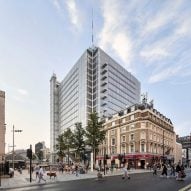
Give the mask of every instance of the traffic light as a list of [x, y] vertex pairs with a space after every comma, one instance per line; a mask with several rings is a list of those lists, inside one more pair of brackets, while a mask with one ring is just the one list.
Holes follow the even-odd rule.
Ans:
[[32, 149], [27, 149], [27, 157], [30, 159], [32, 159]]

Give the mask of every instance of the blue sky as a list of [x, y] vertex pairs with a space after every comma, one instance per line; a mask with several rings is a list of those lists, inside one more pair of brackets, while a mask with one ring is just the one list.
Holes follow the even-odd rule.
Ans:
[[15, 129], [22, 129], [24, 132], [15, 134], [15, 144], [17, 149], [22, 148], [28, 148], [31, 143], [33, 145], [39, 141], [44, 141], [49, 148], [49, 98], [49, 81], [53, 72], [57, 73], [58, 80], [62, 80], [67, 73], [86, 49], [91, 46], [91, 31], [92, 7], [94, 7], [94, 45], [99, 46], [119, 63], [139, 79], [142, 87], [142, 93], [147, 92], [149, 99], [154, 99], [154, 104], [155, 108], [167, 117], [170, 118], [174, 125], [175, 132], [181, 136], [190, 134], [191, 130], [191, 35], [191, 0], [185, 0], [108, 0], [35, 0], [27, 1], [25, 0], [0, 0], [0, 89], [6, 91], [6, 122], [7, 126], [6, 137], [6, 150], [8, 150], [8, 146], [12, 144], [12, 126], [15, 125]]

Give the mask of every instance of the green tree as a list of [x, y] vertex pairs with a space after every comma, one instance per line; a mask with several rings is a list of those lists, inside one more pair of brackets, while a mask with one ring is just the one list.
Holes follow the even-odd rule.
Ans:
[[87, 128], [86, 129], [86, 136], [87, 140], [86, 141], [87, 145], [89, 145], [92, 149], [93, 154], [94, 158], [94, 163], [95, 165], [96, 155], [98, 151], [98, 146], [102, 143], [105, 138], [105, 130], [103, 130], [102, 123], [99, 119], [99, 118], [96, 112], [94, 112], [90, 114]]
[[57, 152], [57, 154], [60, 160], [63, 161], [63, 157], [65, 156], [65, 152], [67, 148], [67, 146], [64, 141], [63, 134], [59, 135], [57, 139], [55, 140], [57, 140], [57, 144], [55, 145]]
[[81, 159], [81, 155], [82, 153], [85, 149], [85, 140], [84, 142], [85, 131], [82, 127], [82, 124], [81, 123], [77, 123], [75, 124], [76, 128], [73, 135], [73, 147], [75, 148], [77, 156]]
[[74, 138], [73, 140], [73, 134], [70, 128], [68, 128], [64, 131], [63, 136], [63, 140], [65, 144], [69, 146], [69, 148], [73, 148], [73, 142]]
[[64, 131], [63, 135], [63, 139], [66, 146], [66, 152], [64, 153], [67, 153], [68, 157], [68, 164], [69, 162], [69, 156], [71, 159], [72, 156], [70, 154], [70, 149], [74, 148], [74, 142], [73, 144], [74, 140], [74, 137], [72, 132], [70, 128], [68, 128]]

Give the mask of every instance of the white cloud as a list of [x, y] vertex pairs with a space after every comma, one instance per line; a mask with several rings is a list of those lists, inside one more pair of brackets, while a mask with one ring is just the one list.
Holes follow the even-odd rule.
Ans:
[[164, 7], [160, 8], [156, 14], [151, 16], [152, 17], [147, 17], [147, 21], [146, 19], [145, 24], [143, 27], [142, 34], [142, 36], [149, 35], [153, 32], [157, 32], [163, 27], [169, 23], [172, 22], [174, 22], [178, 16], [180, 6], [182, 2], [181, 0], [178, 0], [174, 1], [166, 1], [163, 6]]
[[133, 54], [132, 49], [132, 44], [130, 36], [129, 36], [127, 28], [125, 24], [126, 18], [123, 12], [123, 6], [121, 3], [120, 5], [118, 0], [104, 0], [102, 6], [102, 12], [104, 21], [103, 28], [100, 33], [99, 38], [99, 43], [100, 47], [106, 50], [110, 49], [112, 51], [121, 59], [129, 70], [131, 70], [131, 65], [130, 67], [131, 62], [131, 58]]
[[158, 47], [158, 46], [154, 48], [153, 47], [151, 48], [152, 47], [148, 48], [148, 47], [140, 52], [140, 56], [141, 56], [149, 61], [159, 60], [160, 59], [168, 56], [169, 55], [167, 51], [161, 47]]
[[140, 36], [143, 39], [141, 43], [142, 47], [139, 53], [140, 58], [143, 58], [143, 63], [146, 65], [151, 66], [150, 69], [153, 72], [149, 78], [149, 83], [154, 83], [172, 78], [173, 77], [186, 77], [190, 75], [191, 66], [189, 62], [190, 58], [190, 51], [186, 47], [186, 42], [190, 41], [191, 31], [190, 10], [181, 8], [182, 2], [180, 1], [171, 2], [173, 1], [167, 1], [168, 5], [163, 9], [158, 11], [154, 17], [154, 15], [149, 19], [147, 18], [146, 24], [145, 28], [143, 25], [143, 31]]
[[181, 70], [183, 68], [180, 66], [176, 66], [178, 67], [171, 66], [173, 67], [164, 68], [158, 72], [157, 72], [152, 75], [151, 76], [149, 79], [149, 83], [154, 83], [166, 80], [167, 79], [170, 77], [177, 75]]
[[69, 15], [70, 21], [74, 27], [78, 30], [81, 30], [82, 24], [82, 17], [80, 12], [78, 8], [77, 7], [75, 0], [67, 0], [66, 3], [67, 8]]
[[59, 12], [61, 9], [61, 5], [59, 0], [52, 0], [53, 4], [56, 8]]
[[190, 35], [191, 37], [191, 20], [189, 19], [190, 15], [185, 15], [179, 19], [179, 24], [177, 28], [176, 29], [175, 34], [178, 36], [185, 36]]
[[68, 12], [69, 20], [72, 25], [72, 28], [73, 26], [75, 30], [72, 31], [80, 31], [82, 27], [82, 23], [83, 21], [82, 17], [82, 13], [81, 13], [79, 8], [78, 8], [75, 0], [52, 0], [52, 2], [54, 6], [60, 15], [64, 16], [65, 18], [65, 13]]

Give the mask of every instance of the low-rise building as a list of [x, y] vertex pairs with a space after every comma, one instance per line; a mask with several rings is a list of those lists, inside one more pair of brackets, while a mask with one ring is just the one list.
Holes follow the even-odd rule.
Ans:
[[182, 165], [182, 144], [181, 143], [177, 143], [176, 141], [175, 148], [175, 153], [174, 162], [176, 165], [179, 161]]
[[159, 163], [166, 162], [174, 162], [175, 136], [174, 128], [171, 120], [153, 108], [153, 104], [152, 102], [148, 104], [147, 101], [143, 100], [142, 104], [136, 104], [110, 117], [105, 119], [103, 126], [106, 131], [106, 136], [104, 144], [99, 146], [99, 152], [96, 158], [97, 165], [103, 164], [104, 158], [107, 158], [106, 162], [109, 167], [112, 163], [118, 166], [121, 166], [121, 163], [127, 163], [130, 167], [139, 168], [145, 168], [155, 162]]
[[189, 135], [187, 136], [179, 137], [177, 134], [176, 141], [179, 142], [181, 145], [182, 143], [182, 163], [186, 166], [191, 166], [191, 133], [189, 137]]

